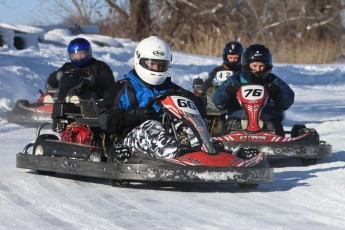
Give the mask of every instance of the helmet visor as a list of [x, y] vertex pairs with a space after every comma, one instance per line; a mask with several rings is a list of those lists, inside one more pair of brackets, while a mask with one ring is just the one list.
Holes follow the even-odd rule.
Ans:
[[158, 72], [167, 72], [170, 67], [170, 61], [168, 60], [153, 59], [147, 58], [141, 58], [139, 62], [140, 65], [144, 68], [151, 71]]
[[75, 51], [69, 52], [69, 56], [70, 60], [75, 61], [83, 60], [83, 59], [87, 58], [90, 54], [90, 50], [79, 50]]

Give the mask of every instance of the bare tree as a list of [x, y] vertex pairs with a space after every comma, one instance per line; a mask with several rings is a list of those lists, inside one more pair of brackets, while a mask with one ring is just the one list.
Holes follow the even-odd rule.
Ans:
[[[150, 0], [130, 0], [128, 9], [128, 14], [126, 9], [120, 6], [119, 5], [116, 0], [103, 0], [108, 6], [111, 9], [110, 14], [110, 21], [114, 27], [118, 27], [124, 34], [122, 35], [127, 36], [133, 38], [131, 39], [139, 40], [147, 36], [151, 33], [150, 5]], [[102, 25], [106, 27], [108, 32], [111, 31], [110, 27], [109, 22], [106, 22]]]
[[[61, 0], [49, 0], [55, 4], [54, 10], [59, 9], [65, 12], [64, 22], [71, 24], [92, 24], [92, 15], [99, 14], [101, 6], [108, 9], [107, 16], [98, 21], [102, 34], [119, 37], [129, 37], [137, 41], [152, 34], [160, 36], [169, 42], [174, 50], [209, 55], [219, 55], [224, 44], [230, 40], [237, 40], [246, 46], [253, 43], [262, 43], [268, 45], [279, 60], [286, 61], [292, 60], [292, 56], [300, 56], [297, 52], [303, 50], [310, 53], [309, 49], [318, 51], [314, 57], [328, 56], [326, 60], [333, 60], [342, 51], [336, 50], [336, 46], [345, 47], [341, 43], [344, 32], [342, 25], [341, 11], [344, 7], [344, 0], [291, 0], [287, 1], [267, 0], [135, 0], [124, 0], [120, 1], [112, 0], [71, 0], [69, 4]], [[320, 55], [326, 50], [331, 55]], [[323, 62], [320, 58], [317, 62]], [[300, 61], [295, 58], [293, 61]], [[323, 48], [323, 44], [328, 45]]]
[[[94, 17], [97, 15], [102, 15], [101, 11], [106, 7], [106, 5], [103, 0], [73, 0], [69, 1], [61, 0], [48, 0], [48, 4], [52, 4], [52, 9], [50, 13], [59, 17], [63, 19], [63, 24], [73, 25], [74, 24], [83, 25], [87, 25], [95, 23]], [[46, 0], [43, 2], [47, 3]]]
[[149, 5], [150, 1], [148, 0], [130, 0], [130, 6], [131, 4], [130, 13], [131, 17], [130, 18], [131, 25], [135, 34], [137, 39], [141, 39], [148, 36], [150, 32], [150, 10]]

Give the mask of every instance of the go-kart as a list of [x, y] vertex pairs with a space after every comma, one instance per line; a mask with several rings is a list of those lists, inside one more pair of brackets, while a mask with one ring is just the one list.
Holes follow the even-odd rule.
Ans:
[[240, 104], [245, 110], [247, 115], [247, 119], [242, 120], [242, 129], [234, 130], [221, 136], [211, 138], [215, 141], [221, 142], [226, 150], [230, 150], [235, 151], [239, 148], [256, 148], [259, 152], [264, 152], [267, 158], [288, 157], [300, 158], [302, 163], [306, 165], [316, 163], [317, 160], [331, 156], [332, 152], [332, 146], [323, 141], [321, 141], [318, 132], [312, 128], [308, 128], [303, 124], [297, 124], [293, 125], [292, 129], [288, 131], [284, 131], [285, 136], [276, 135], [274, 130], [263, 129], [263, 123], [260, 119], [260, 115], [263, 108], [267, 102], [269, 97], [269, 93], [265, 87], [261, 85], [253, 85], [249, 84], [241, 87], [237, 93], [237, 98]]
[[51, 115], [53, 108], [53, 102], [54, 104], [53, 95], [57, 92], [53, 91], [48, 91], [44, 93], [39, 89], [40, 95], [38, 100], [34, 102], [30, 102], [25, 99], [21, 99], [16, 102], [14, 108], [6, 113], [8, 122], [17, 124], [22, 126], [29, 127], [39, 127], [43, 123], [51, 121]]
[[[170, 159], [156, 158], [138, 151], [134, 151], [126, 162], [120, 161], [110, 153], [109, 148], [113, 144], [108, 135], [98, 126], [96, 113], [97, 107], [101, 106], [101, 101], [89, 100], [81, 100], [76, 104], [68, 102], [56, 102], [54, 106], [53, 119], [53, 129], [60, 134], [42, 134], [42, 127], [37, 130], [37, 137], [35, 141], [26, 145], [22, 152], [17, 154], [17, 167], [35, 170], [41, 174], [48, 174], [61, 173], [111, 179], [115, 185], [128, 185], [131, 181], [146, 182], [196, 182], [219, 183], [237, 183], [243, 188], [254, 188], [263, 183], [269, 183], [273, 181], [273, 169], [269, 165], [263, 153], [258, 152], [253, 156], [246, 158], [246, 156], [238, 157], [235, 152], [225, 151], [220, 151], [215, 148], [207, 129], [193, 101], [182, 96], [165, 94], [154, 97], [151, 103], [156, 103], [162, 107], [161, 123], [178, 141], [185, 129], [175, 128], [178, 123], [193, 131], [199, 143], [195, 148], [179, 148], [176, 157]], [[118, 143], [117, 148], [126, 152], [129, 147]]]

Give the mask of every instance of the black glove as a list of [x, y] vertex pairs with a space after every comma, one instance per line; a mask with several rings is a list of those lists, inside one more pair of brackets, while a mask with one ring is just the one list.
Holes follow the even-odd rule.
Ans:
[[269, 97], [273, 99], [273, 100], [278, 98], [280, 94], [280, 90], [275, 84], [271, 83], [267, 86], [269, 93]]
[[133, 112], [139, 122], [142, 123], [148, 120], [154, 120], [158, 118], [158, 113], [152, 108], [146, 108], [138, 107], [130, 111]]
[[239, 88], [237, 85], [233, 84], [232, 84], [225, 89], [226, 93], [230, 96], [236, 96], [236, 94]]
[[259, 153], [257, 149], [252, 147], [245, 147], [241, 148], [237, 151], [236, 156], [245, 160], [249, 160], [250, 159]]

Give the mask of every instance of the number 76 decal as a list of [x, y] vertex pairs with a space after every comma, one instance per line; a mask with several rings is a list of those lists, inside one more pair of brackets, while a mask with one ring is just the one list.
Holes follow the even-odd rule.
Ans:
[[249, 100], [256, 100], [262, 98], [264, 95], [264, 87], [260, 85], [247, 85], [242, 87], [242, 93], [243, 97]]

